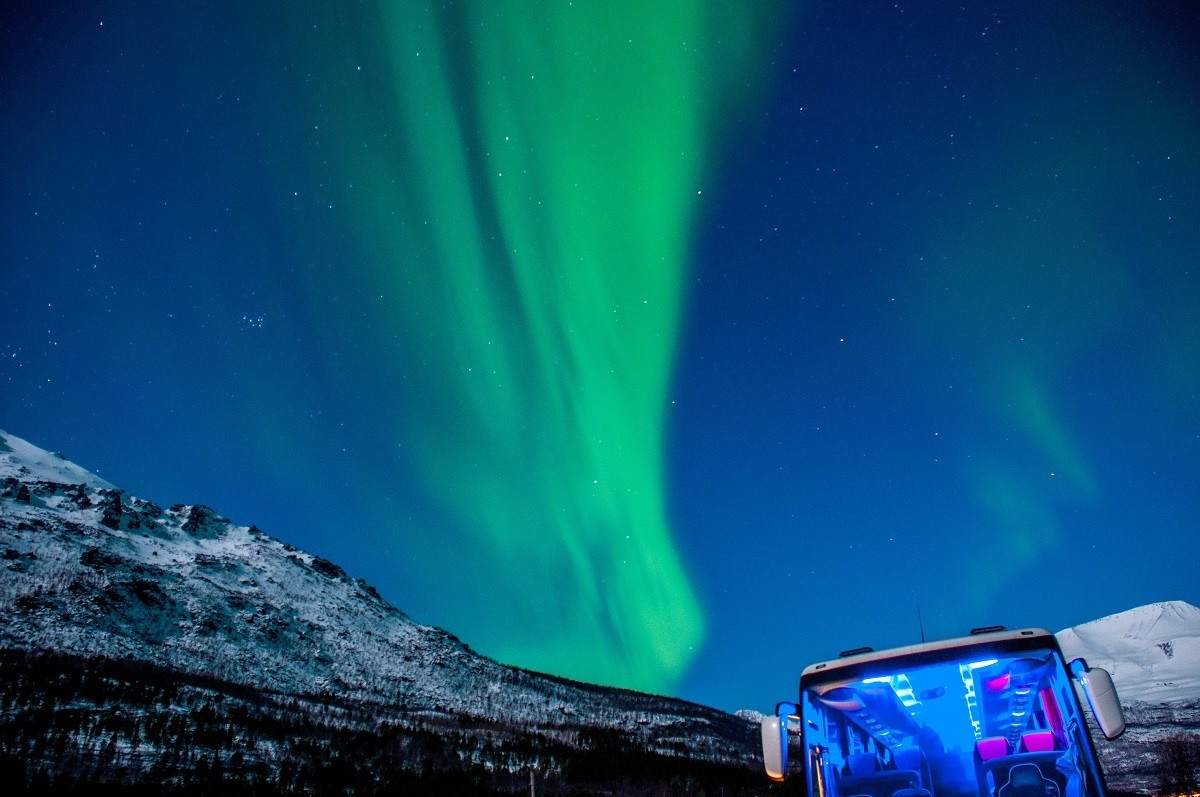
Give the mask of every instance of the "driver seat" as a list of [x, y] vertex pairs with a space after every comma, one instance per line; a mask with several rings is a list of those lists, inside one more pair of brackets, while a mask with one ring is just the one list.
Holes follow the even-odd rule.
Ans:
[[1042, 772], [1036, 764], [1030, 763], [1022, 763], [1014, 766], [1010, 769], [1008, 782], [998, 790], [997, 797], [1059, 797], [1059, 786], [1054, 780], [1043, 777]]

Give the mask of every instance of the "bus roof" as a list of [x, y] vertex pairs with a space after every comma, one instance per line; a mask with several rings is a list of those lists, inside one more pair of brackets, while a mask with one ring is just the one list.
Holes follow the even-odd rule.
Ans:
[[1043, 638], [1057, 648], [1057, 640], [1049, 630], [1038, 628], [993, 631], [947, 640], [915, 644], [885, 650], [856, 653], [835, 659], [812, 664], [805, 668], [801, 677], [801, 686], [812, 677], [819, 676], [822, 681], [841, 670], [888, 660], [939, 653], [955, 650], [1018, 641], [1026, 642]]

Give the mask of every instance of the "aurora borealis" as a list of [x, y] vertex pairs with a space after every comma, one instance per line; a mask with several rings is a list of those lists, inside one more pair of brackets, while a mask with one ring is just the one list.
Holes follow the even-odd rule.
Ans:
[[1200, 22], [1193, 11], [1109, 3], [1040, 8], [994, 2], [933, 9], [894, 3], [402, 2], [264, 5], [21, 7], [3, 17], [0, 156], [9, 187], [1, 206], [0, 427], [65, 455], [147, 500], [198, 503], [335, 561], [420, 622], [439, 625], [496, 659], [575, 678], [671, 693], [724, 708], [771, 708], [807, 662], [856, 646], [904, 644], [917, 637], [917, 606], [931, 638], [993, 623], [1063, 627], [1154, 600], [1199, 600], [1185, 563], [1200, 558], [1200, 273]]
[[[665, 420], [691, 232], [721, 110], [735, 104], [730, 90], [752, 72], [768, 29], [756, 15], [707, 1], [664, 4], [465, 4], [451, 11], [384, 3], [382, 19], [392, 79], [381, 93], [366, 91], [353, 102], [384, 129], [393, 124], [397, 141], [345, 153], [367, 227], [363, 249], [375, 248], [370, 278], [404, 303], [386, 309], [382, 323], [405, 341], [403, 359], [428, 363], [407, 396], [397, 402], [396, 434], [410, 443], [421, 482], [464, 531], [455, 548], [460, 567], [478, 576], [462, 588], [486, 622], [478, 644], [503, 659], [588, 680], [662, 690], [688, 664], [703, 633], [703, 616], [667, 525], [663, 497]], [[379, 148], [395, 168], [379, 170]]]

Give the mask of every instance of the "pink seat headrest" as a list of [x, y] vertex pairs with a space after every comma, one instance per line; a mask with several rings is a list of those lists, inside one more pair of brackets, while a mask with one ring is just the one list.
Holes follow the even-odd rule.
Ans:
[[1001, 757], [1007, 755], [1008, 751], [1008, 747], [1007, 740], [1002, 737], [990, 737], [979, 740], [976, 745], [978, 753], [981, 759], [985, 761]]
[[1020, 752], [1040, 752], [1053, 751], [1055, 748], [1055, 741], [1053, 733], [1047, 730], [1045, 731], [1038, 731], [1028, 732], [1022, 735]]

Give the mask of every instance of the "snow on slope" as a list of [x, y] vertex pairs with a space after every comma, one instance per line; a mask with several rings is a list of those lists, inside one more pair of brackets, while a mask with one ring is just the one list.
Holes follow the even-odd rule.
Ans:
[[21, 439], [0, 431], [0, 478], [12, 477], [20, 480], [56, 482], [67, 484], [82, 484], [99, 489], [114, 489], [113, 485], [65, 459], [61, 454], [51, 454]]
[[1200, 608], [1181, 601], [1171, 601], [1144, 606], [1109, 616], [1059, 632], [1057, 636], [1067, 658], [1082, 657], [1092, 666], [1103, 667], [1111, 672], [1123, 704], [1200, 701]]
[[683, 701], [573, 682], [507, 667], [477, 654], [442, 629], [416, 624], [363, 581], [351, 579], [340, 567], [267, 536], [256, 528], [236, 525], [205, 507], [177, 505], [166, 510], [125, 493], [67, 461], [0, 430], [0, 647], [135, 659], [284, 693], [327, 693], [443, 716], [466, 714], [521, 726], [619, 728], [666, 749], [683, 739], [694, 753], [707, 750], [712, 759], [748, 763], [753, 726], [730, 715]]

